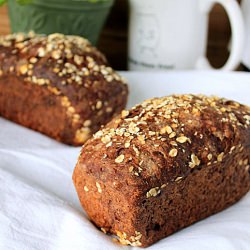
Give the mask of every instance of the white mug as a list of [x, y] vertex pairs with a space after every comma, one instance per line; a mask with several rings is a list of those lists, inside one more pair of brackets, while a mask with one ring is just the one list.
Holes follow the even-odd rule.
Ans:
[[245, 41], [243, 53], [242, 58], [242, 62], [249, 70], [250, 68], [250, 0], [243, 0], [242, 3], [242, 8], [243, 16], [245, 24]]
[[229, 58], [221, 70], [232, 70], [236, 68], [241, 60], [244, 41], [244, 25], [240, 7], [236, 0], [142, 0], [130, 0], [129, 43], [128, 65], [130, 70], [167, 70], [172, 69], [176, 70], [185, 69], [212, 69], [205, 55], [206, 51], [208, 24], [208, 14], [215, 3], [221, 4], [225, 9], [228, 15], [231, 24], [232, 36], [231, 52]]

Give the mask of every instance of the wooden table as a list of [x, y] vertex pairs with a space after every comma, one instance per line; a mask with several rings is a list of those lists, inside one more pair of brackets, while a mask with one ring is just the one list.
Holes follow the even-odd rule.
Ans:
[[[98, 46], [106, 55], [111, 65], [115, 68], [119, 70], [127, 70], [127, 39], [128, 17], [128, 5], [127, 0], [116, 0], [115, 4], [113, 7], [100, 38]], [[207, 52], [208, 57], [210, 61], [213, 66], [218, 67], [222, 66], [226, 60], [228, 56], [228, 52], [227, 48], [229, 40], [231, 35], [230, 26], [227, 16], [224, 10], [220, 5], [216, 5], [213, 9], [210, 15], [209, 23], [209, 30]], [[7, 10], [6, 6], [0, 8], [0, 34], [8, 34], [10, 31]]]

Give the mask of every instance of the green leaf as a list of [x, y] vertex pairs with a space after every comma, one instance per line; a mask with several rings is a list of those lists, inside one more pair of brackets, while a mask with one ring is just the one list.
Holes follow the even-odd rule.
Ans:
[[[32, 0], [16, 0], [17, 3], [22, 4], [28, 4], [32, 2]], [[2, 0], [0, 0], [0, 1], [1, 1]]]
[[0, 0], [0, 6], [1, 6], [6, 3], [6, 0]]
[[97, 3], [109, 1], [110, 0], [74, 0], [77, 1], [88, 2], [93, 3]]

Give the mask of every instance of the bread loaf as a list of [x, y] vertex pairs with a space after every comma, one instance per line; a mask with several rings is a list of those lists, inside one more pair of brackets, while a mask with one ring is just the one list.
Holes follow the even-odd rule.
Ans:
[[93, 222], [104, 231], [118, 236], [120, 243], [129, 245], [146, 247], [180, 229], [220, 211], [238, 201], [250, 188], [250, 108], [233, 101], [218, 98], [199, 95], [176, 95], [166, 97], [147, 100], [128, 111], [122, 111], [121, 115], [114, 119], [101, 130], [96, 133], [83, 147], [73, 174], [73, 179], [81, 204]]
[[9, 35], [0, 37], [0, 115], [15, 122], [45, 134], [59, 141], [69, 144], [76, 145], [80, 145], [86, 141], [91, 135], [99, 129], [101, 125], [107, 123], [113, 116], [124, 108], [126, 103], [128, 91], [123, 79], [109, 66], [105, 57], [85, 39], [77, 36], [67, 36], [60, 34], [53, 34], [48, 36], [36, 35], [32, 33], [28, 35], [20, 34]]

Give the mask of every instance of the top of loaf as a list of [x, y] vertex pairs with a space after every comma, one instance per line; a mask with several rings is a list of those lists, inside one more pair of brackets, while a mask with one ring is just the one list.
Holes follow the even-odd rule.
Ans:
[[[61, 34], [39, 35], [32, 33], [26, 34], [18, 33], [0, 37], [0, 78], [4, 81], [14, 82], [19, 80], [22, 84], [34, 85], [47, 89], [53, 95], [57, 96], [61, 100], [61, 104], [65, 109], [73, 125], [78, 127], [75, 137], [75, 141], [79, 144], [83, 142], [90, 136], [91, 132], [95, 132], [105, 121], [115, 115], [121, 104], [127, 97], [128, 89], [124, 79], [110, 67], [104, 55], [94, 47], [85, 39], [81, 37]], [[113, 103], [116, 102], [116, 107]]]
[[[14, 65], [10, 65], [8, 69], [4, 66], [2, 70], [0, 66], [0, 77], [6, 71], [12, 72], [16, 70], [18, 74], [24, 76], [26, 80], [39, 85], [49, 85], [51, 81], [50, 74], [40, 74], [33, 69], [36, 64], [45, 63], [52, 65], [52, 72], [61, 78], [60, 84], [64, 85], [74, 83], [79, 85], [86, 84], [83, 78], [93, 74], [94, 75], [101, 74], [108, 83], [114, 80], [124, 81], [112, 68], [107, 65], [107, 61], [104, 55], [91, 45], [88, 40], [78, 36], [66, 35], [57, 33], [46, 36], [44, 35], [38, 35], [32, 32], [27, 34], [19, 33], [4, 36], [0, 36], [0, 52], [5, 54], [7, 58], [9, 54], [14, 55], [18, 55], [18, 64], [16, 69], [15, 69]], [[1, 50], [1, 46], [5, 48], [5, 51]]]
[[[161, 98], [155, 98], [147, 100], [129, 110], [124, 110], [118, 118], [113, 120], [101, 130], [94, 134], [93, 139], [89, 140], [83, 147], [80, 159], [86, 167], [91, 162], [91, 169], [99, 168], [93, 162], [98, 162], [104, 172], [102, 163], [109, 166], [124, 175], [129, 176], [130, 179], [136, 179], [136, 184], [141, 179], [153, 186], [152, 190], [147, 193], [148, 197], [157, 195], [162, 185], [171, 178], [172, 181], [179, 181], [187, 175], [191, 170], [206, 165], [214, 164], [223, 161], [228, 154], [242, 150], [250, 140], [250, 108], [233, 101], [216, 97], [209, 97], [202, 95], [174, 95]], [[95, 173], [100, 173], [97, 169]]]

